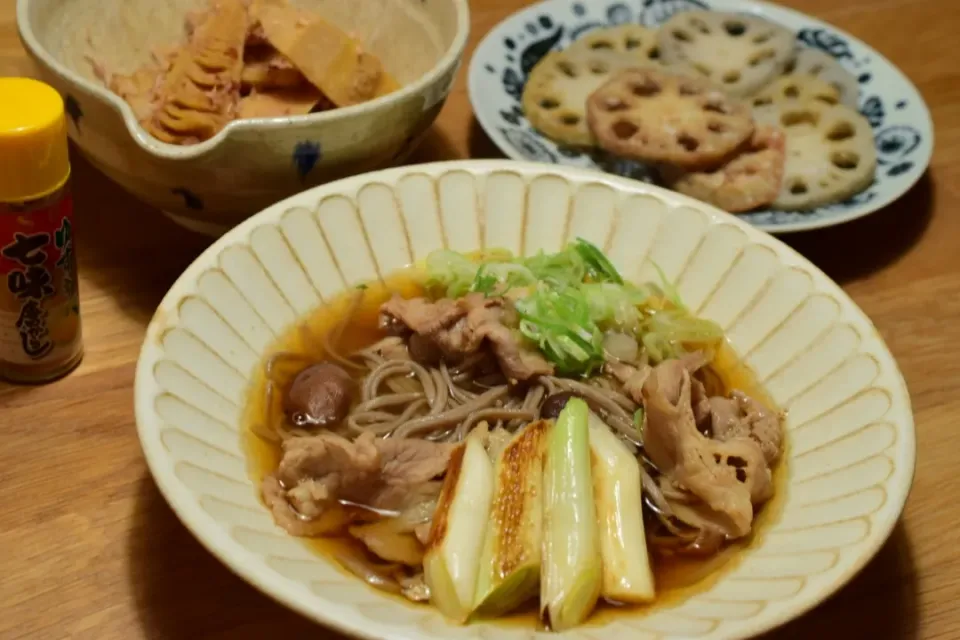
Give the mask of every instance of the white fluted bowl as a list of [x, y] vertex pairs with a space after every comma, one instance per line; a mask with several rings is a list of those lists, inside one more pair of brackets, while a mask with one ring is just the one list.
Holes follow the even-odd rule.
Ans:
[[909, 397], [896, 364], [869, 319], [822, 272], [782, 243], [726, 214], [678, 194], [633, 181], [571, 168], [500, 161], [468, 161], [415, 166], [358, 176], [306, 191], [266, 209], [222, 237], [191, 265], [166, 295], [148, 329], [137, 368], [135, 395], [138, 430], [145, 456], [162, 492], [182, 521], [216, 556], [253, 585], [310, 618], [360, 637], [414, 640], [465, 638], [518, 640], [546, 636], [531, 629], [482, 624], [459, 628], [448, 625], [434, 609], [408, 606], [365, 586], [275, 527], [248, 474], [239, 431], [245, 395], [258, 362], [274, 340], [299, 317], [349, 286], [381, 277], [443, 246], [468, 252], [492, 245], [524, 254], [559, 250], [570, 237], [582, 236], [603, 247], [625, 276], [640, 282], [655, 277], [649, 257], [674, 280], [689, 307], [724, 327], [733, 345], [756, 372], [776, 401], [788, 411], [788, 479], [782, 513], [757, 546], [707, 590], [651, 615], [623, 617], [608, 625], [560, 634], [568, 639], [631, 640], [638, 638], [741, 638], [762, 632], [810, 609], [850, 579], [880, 548], [900, 514], [909, 491], [915, 463], [915, 435]]

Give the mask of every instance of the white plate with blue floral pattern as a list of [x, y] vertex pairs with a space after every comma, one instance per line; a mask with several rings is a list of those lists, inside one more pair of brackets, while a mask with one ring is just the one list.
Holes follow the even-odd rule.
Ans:
[[837, 28], [793, 10], [754, 0], [546, 0], [513, 14], [490, 31], [477, 48], [469, 67], [469, 94], [477, 119], [485, 131], [506, 156], [516, 159], [591, 168], [649, 181], [649, 173], [643, 166], [629, 161], [604, 161], [578, 150], [559, 146], [529, 125], [520, 106], [523, 87], [530, 70], [548, 51], [563, 49], [582, 34], [597, 28], [627, 23], [658, 26], [679, 11], [703, 9], [751, 14], [766, 18], [794, 31], [799, 46], [811, 47], [831, 55], [859, 80], [859, 109], [872, 125], [879, 159], [874, 182], [870, 187], [848, 200], [807, 212], [765, 210], [739, 214], [744, 221], [774, 234], [828, 227], [868, 215], [888, 205], [909, 190], [925, 172], [933, 151], [933, 126], [928, 109], [916, 87], [893, 64], [869, 46]]

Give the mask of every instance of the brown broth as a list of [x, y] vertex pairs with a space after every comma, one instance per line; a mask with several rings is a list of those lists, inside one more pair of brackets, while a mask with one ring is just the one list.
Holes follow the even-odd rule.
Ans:
[[[670, 606], [708, 589], [738, 562], [744, 550], [758, 546], [770, 524], [779, 518], [786, 493], [787, 466], [781, 462], [774, 470], [774, 496], [756, 515], [752, 533], [748, 538], [732, 543], [708, 558], [651, 556], [657, 593], [656, 602], [648, 606], [626, 607], [600, 603], [588, 622], [587, 626], [597, 626], [624, 615], [644, 615], [661, 607]], [[373, 343], [383, 336], [377, 326], [379, 308], [395, 291], [408, 298], [424, 293], [415, 271], [403, 271], [383, 281], [363, 288], [363, 296], [340, 340], [338, 350], [343, 353], [351, 353]], [[310, 315], [303, 324], [289, 331], [276, 342], [269, 353], [286, 352], [306, 355], [319, 360], [325, 356], [316, 337], [333, 330], [356, 301], [356, 293], [352, 291], [339, 296]], [[259, 486], [264, 476], [276, 469], [280, 459], [280, 448], [257, 436], [252, 429], [270, 408], [265, 405], [266, 377], [262, 367], [255, 377], [244, 414], [243, 443], [248, 458], [248, 468], [255, 485]], [[772, 407], [776, 407], [754, 374], [725, 341], [716, 351], [711, 366], [727, 389], [739, 389]], [[358, 543], [348, 536], [303, 539], [312, 551], [329, 558], [357, 548]], [[532, 607], [498, 620], [506, 624], [532, 627], [538, 625], [536, 608]], [[288, 381], [297, 371], [292, 367], [280, 367], [280, 382]], [[398, 595], [394, 597], [411, 606], [429, 606], [412, 603]]]

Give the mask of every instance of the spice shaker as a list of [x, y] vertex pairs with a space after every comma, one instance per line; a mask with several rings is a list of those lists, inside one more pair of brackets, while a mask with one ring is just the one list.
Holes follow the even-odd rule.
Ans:
[[0, 379], [19, 383], [42, 383], [58, 378], [72, 371], [81, 361], [83, 354], [76, 261], [73, 238], [73, 204], [69, 186], [70, 169], [63, 98], [51, 87], [32, 78], [0, 78]]

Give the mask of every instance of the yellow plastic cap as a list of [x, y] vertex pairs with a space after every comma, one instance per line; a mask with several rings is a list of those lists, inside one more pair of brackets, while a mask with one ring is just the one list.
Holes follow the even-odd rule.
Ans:
[[0, 78], [0, 202], [20, 202], [43, 197], [59, 189], [69, 178], [70, 170], [63, 99], [55, 89], [31, 78]]

